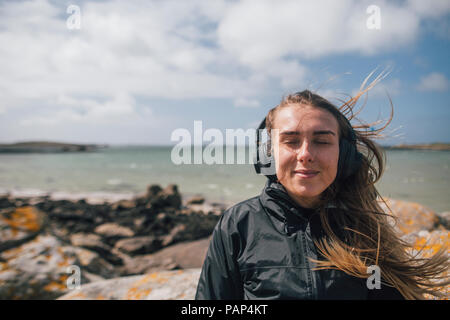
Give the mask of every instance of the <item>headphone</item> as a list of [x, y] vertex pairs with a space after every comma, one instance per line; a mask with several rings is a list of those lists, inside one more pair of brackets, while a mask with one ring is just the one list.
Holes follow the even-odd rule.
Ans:
[[[349, 130], [347, 132], [347, 136], [341, 137], [339, 144], [339, 155], [336, 181], [340, 180], [343, 181], [357, 172], [362, 164], [362, 154], [357, 150], [356, 143], [356, 135], [348, 119], [344, 116], [341, 117], [347, 122]], [[277, 180], [275, 164], [275, 160], [270, 149], [271, 148], [270, 135], [268, 135], [267, 142], [261, 143], [260, 138], [260, 131], [266, 128], [266, 119], [265, 117], [259, 126], [256, 133], [256, 154], [254, 158], [254, 165], [256, 173], [264, 175], [271, 180], [275, 181]]]

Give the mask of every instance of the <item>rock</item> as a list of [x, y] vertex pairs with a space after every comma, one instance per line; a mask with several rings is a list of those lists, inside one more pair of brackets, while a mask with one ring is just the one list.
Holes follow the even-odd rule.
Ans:
[[127, 210], [136, 207], [136, 205], [135, 201], [131, 200], [121, 200], [116, 202], [111, 205], [111, 209], [115, 211], [118, 210]]
[[43, 229], [45, 218], [45, 214], [33, 207], [27, 206], [14, 209], [4, 209], [0, 215], [0, 252], [17, 246], [24, 243], [37, 235]]
[[143, 236], [141, 237], [135, 237], [133, 238], [120, 240], [116, 243], [115, 248], [125, 253], [133, 256], [134, 255], [142, 254], [151, 253], [161, 248], [162, 242], [159, 238], [152, 236]]
[[203, 204], [205, 202], [205, 198], [201, 196], [196, 196], [194, 197], [193, 197], [187, 201], [187, 205], [198, 204]]
[[73, 246], [82, 247], [92, 251], [96, 252], [103, 258], [109, 262], [114, 265], [123, 265], [123, 260], [119, 257], [112, 253], [112, 248], [102, 242], [100, 236], [95, 234], [86, 234], [78, 233], [70, 236], [70, 241]]
[[[422, 230], [417, 232], [411, 233], [403, 236], [402, 239], [409, 243], [413, 245], [412, 254], [418, 258], [429, 258], [436, 254], [439, 250], [443, 248], [447, 248], [447, 255], [450, 260], [450, 230], [434, 230], [430, 232], [425, 230]], [[444, 295], [438, 299], [449, 300], [450, 298], [450, 286], [446, 286], [439, 291]], [[443, 271], [442, 277], [448, 279], [448, 264], [445, 271]], [[428, 299], [435, 299], [437, 298], [428, 294], [424, 296]]]
[[422, 230], [417, 232], [411, 233], [403, 236], [402, 239], [414, 246], [415, 254], [422, 250], [420, 256], [424, 258], [428, 258], [435, 254], [442, 247], [447, 247], [449, 256], [450, 258], [450, 231], [446, 230], [434, 230], [430, 232], [425, 230]]
[[120, 225], [116, 223], [107, 223], [99, 226], [95, 228], [94, 232], [106, 238], [111, 239], [117, 239], [121, 238], [132, 237], [135, 235], [133, 231], [129, 228]]
[[9, 199], [8, 195], [2, 195], [0, 198], [0, 209], [3, 209], [10, 208], [14, 207], [14, 202]]
[[201, 268], [210, 242], [211, 237], [195, 241], [176, 244], [163, 249], [151, 254], [135, 257], [127, 261], [120, 273], [123, 275], [128, 275], [148, 273], [160, 270], [166, 270], [178, 268], [182, 269], [197, 268]]
[[[72, 265], [81, 265], [76, 253], [77, 249], [69, 246], [62, 246], [60, 242], [55, 237], [38, 235], [35, 239], [16, 248], [10, 249], [1, 253], [2, 258], [8, 262], [1, 263], [0, 272], [0, 299], [53, 299], [68, 291], [67, 283], [68, 277], [72, 274], [66, 269]], [[80, 282], [85, 283], [88, 281], [81, 272]]]
[[445, 228], [446, 229], [450, 229], [450, 211], [446, 211], [446, 212], [437, 213], [438, 219], [439, 220], [439, 224]]
[[179, 224], [181, 225], [178, 225], [171, 230], [169, 234], [163, 237], [162, 246], [165, 247], [177, 242], [183, 237], [183, 232], [185, 232], [186, 228], [187, 227], [183, 224]]
[[[147, 208], [159, 209], [163, 209], [168, 207], [176, 209], [180, 209], [182, 201], [181, 199], [181, 195], [179, 194], [177, 185], [171, 184], [165, 188], [161, 190], [160, 186], [153, 185], [148, 188], [146, 196], [145, 203]], [[142, 199], [137, 202], [142, 203]]]
[[[79, 266], [84, 270], [93, 274], [87, 275], [88, 279], [93, 280], [98, 280], [106, 278], [111, 278], [117, 276], [113, 265], [112, 265], [100, 257], [98, 253], [86, 249], [74, 247], [74, 250], [77, 256], [79, 262]], [[96, 275], [99, 278], [95, 278]]]
[[96, 282], [84, 285], [79, 289], [73, 291], [58, 298], [58, 300], [149, 300], [182, 300], [186, 299], [191, 300], [195, 299], [195, 294], [201, 269], [189, 269], [187, 270], [163, 271], [137, 276], [132, 276]]
[[150, 185], [147, 187], [147, 191], [145, 196], [150, 199], [154, 197], [160, 192], [162, 191], [162, 189], [159, 185], [153, 184], [154, 185]]
[[[400, 200], [386, 199], [387, 203], [392, 210], [394, 216], [398, 217], [398, 224], [397, 222], [396, 227], [402, 234], [406, 234], [423, 230], [432, 230], [438, 222], [438, 218], [434, 211], [428, 208], [417, 203], [402, 201]], [[388, 213], [390, 212], [382, 202], [381, 204], [382, 208]]]
[[121, 276], [138, 275], [164, 270], [168, 270], [181, 269], [181, 268], [171, 257], [160, 259], [156, 258], [151, 254], [147, 255], [143, 255], [137, 256], [128, 260], [123, 267], [121, 267], [119, 272]]
[[162, 261], [168, 258], [172, 259], [179, 267], [183, 269], [190, 268], [200, 268], [203, 264], [203, 262], [207, 252], [211, 237], [212, 236], [195, 241], [185, 242], [179, 243], [165, 248], [151, 255], [154, 259]]

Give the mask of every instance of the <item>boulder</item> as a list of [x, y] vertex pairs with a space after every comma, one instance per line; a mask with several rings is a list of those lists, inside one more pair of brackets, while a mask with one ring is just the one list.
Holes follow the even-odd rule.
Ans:
[[450, 211], [446, 211], [446, 212], [437, 213], [438, 218], [439, 222], [439, 225], [446, 229], [450, 229]]
[[0, 214], [0, 252], [17, 246], [33, 238], [43, 229], [45, 218], [44, 213], [31, 206], [26, 206], [26, 207], [3, 209]]
[[435, 254], [443, 247], [448, 249], [448, 254], [450, 259], [450, 230], [436, 230], [430, 231], [422, 230], [417, 232], [411, 233], [403, 236], [402, 239], [409, 243], [413, 245], [414, 249], [413, 254], [417, 254], [420, 250], [420, 257], [424, 258], [428, 258]]
[[116, 223], [107, 223], [99, 226], [95, 228], [94, 232], [99, 235], [108, 239], [114, 239], [116, 240], [122, 238], [132, 237], [135, 235], [133, 231], [129, 228], [120, 225]]
[[[168, 207], [176, 209], [180, 209], [182, 202], [181, 196], [178, 190], [177, 185], [173, 184], [169, 184], [166, 188], [162, 189], [157, 185], [153, 185], [148, 187], [146, 196], [145, 201], [147, 208], [160, 209], [166, 208]], [[142, 204], [142, 198], [137, 202]]]
[[[419, 258], [429, 258], [436, 254], [440, 250], [444, 248], [447, 252], [448, 259], [450, 259], [450, 230], [434, 230], [430, 232], [425, 230], [420, 231], [416, 232], [405, 235], [401, 238], [413, 246], [411, 253]], [[438, 299], [448, 300], [450, 299], [450, 286], [447, 285], [439, 291], [444, 295]], [[448, 263], [447, 267], [443, 266], [443, 272], [441, 275], [442, 278], [448, 280]], [[437, 298], [428, 294], [424, 296], [428, 299], [437, 299]]]
[[123, 259], [112, 253], [112, 248], [101, 241], [101, 236], [94, 234], [88, 234], [78, 233], [70, 236], [70, 241], [73, 246], [86, 248], [87, 249], [96, 252], [103, 258], [110, 263], [114, 265], [123, 265]]
[[136, 205], [135, 201], [131, 200], [121, 200], [116, 202], [111, 205], [111, 209], [115, 211], [118, 210], [127, 210], [136, 207]]
[[205, 198], [201, 196], [195, 196], [191, 198], [187, 201], [187, 205], [198, 204], [203, 204], [205, 202]]
[[3, 209], [10, 208], [14, 207], [14, 202], [9, 199], [9, 195], [5, 194], [7, 195], [1, 195], [0, 198], [0, 209]]
[[160, 186], [156, 184], [152, 184], [147, 187], [147, 191], [145, 197], [149, 199], [153, 198], [154, 197], [160, 192], [163, 190]]
[[[55, 237], [39, 235], [33, 240], [18, 247], [1, 252], [2, 260], [7, 261], [0, 264], [0, 299], [53, 299], [68, 291], [68, 287], [67, 282], [72, 274], [68, 269], [69, 266], [80, 266], [81, 262], [77, 254], [80, 251], [70, 246], [64, 246]], [[80, 278], [80, 283], [82, 284], [88, 281], [81, 271]]]
[[153, 236], [144, 236], [140, 237], [136, 237], [127, 239], [120, 240], [116, 243], [115, 248], [123, 252], [132, 256], [136, 255], [141, 254], [151, 253], [160, 249], [162, 245], [162, 241], [158, 238]]
[[[85, 274], [89, 280], [98, 280], [106, 278], [110, 278], [114, 277], [118, 275], [113, 265], [109, 263], [101, 257], [98, 253], [82, 248], [75, 247], [73, 249], [77, 256], [79, 263], [79, 267], [90, 274]], [[95, 278], [96, 275], [99, 278]]]
[[[423, 230], [432, 230], [439, 221], [437, 216], [434, 211], [422, 205], [417, 203], [391, 199], [386, 199], [386, 202], [391, 209], [394, 216], [398, 218], [398, 220], [394, 227], [402, 234], [407, 234]], [[388, 213], [391, 213], [382, 202], [381, 204], [382, 208]]]
[[113, 279], [82, 285], [80, 289], [76, 289], [58, 298], [58, 300], [186, 300], [194, 300], [201, 269], [188, 269], [186, 270], [163, 271], [137, 276], [131, 276]]
[[179, 243], [178, 244], [167, 247], [152, 254], [138, 256], [128, 260], [122, 268], [120, 273], [123, 275], [130, 275], [147, 273], [159, 270], [183, 269], [196, 268], [201, 268], [210, 242], [211, 237], [195, 241]]

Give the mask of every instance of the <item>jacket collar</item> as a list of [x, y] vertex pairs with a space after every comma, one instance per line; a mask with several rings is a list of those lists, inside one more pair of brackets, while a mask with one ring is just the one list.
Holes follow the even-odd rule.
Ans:
[[264, 188], [260, 196], [261, 203], [267, 210], [279, 220], [284, 221], [287, 219], [287, 213], [290, 212], [296, 216], [306, 221], [307, 221], [312, 214], [316, 213], [315, 209], [306, 208], [302, 207], [295, 202], [288, 194], [285, 189], [283, 185], [278, 182], [268, 179]]

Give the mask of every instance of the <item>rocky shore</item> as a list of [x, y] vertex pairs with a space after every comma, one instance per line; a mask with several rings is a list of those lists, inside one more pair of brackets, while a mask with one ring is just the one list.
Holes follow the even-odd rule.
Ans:
[[72, 272], [67, 268], [75, 266], [79, 267], [80, 285], [107, 279], [151, 273], [160, 270], [172, 270], [201, 267], [211, 233], [225, 206], [204, 204], [204, 198], [194, 197], [184, 203], [176, 185], [170, 185], [163, 189], [158, 185], [149, 185], [146, 194], [130, 200], [123, 200], [111, 203], [91, 204], [84, 199], [76, 201], [62, 200], [51, 200], [48, 196], [29, 198], [11, 198], [7, 196], [0, 197], [0, 299], [54, 299], [69, 291], [68, 286]]
[[[92, 204], [85, 200], [54, 200], [47, 196], [26, 198], [0, 197], [0, 299], [193, 299], [200, 271], [213, 229], [226, 205], [204, 203], [205, 199], [199, 197], [183, 200], [176, 185], [169, 185], [164, 188], [158, 185], [149, 185], [145, 194], [132, 199]], [[437, 213], [419, 204], [389, 199], [388, 205], [399, 219], [396, 227], [406, 240], [414, 244], [418, 250], [423, 247], [423, 255], [431, 254], [442, 246], [449, 246], [450, 212]]]

